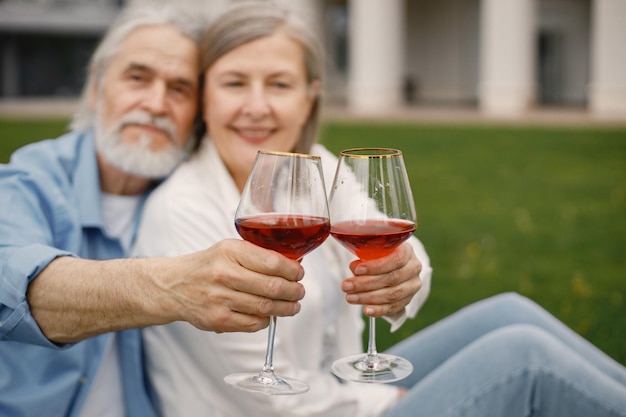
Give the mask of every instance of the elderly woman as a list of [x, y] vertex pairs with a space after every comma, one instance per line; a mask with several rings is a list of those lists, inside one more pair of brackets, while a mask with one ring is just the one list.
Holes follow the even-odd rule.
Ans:
[[[243, 334], [212, 334], [181, 322], [144, 330], [149, 376], [164, 416], [359, 416], [530, 415], [605, 416], [626, 415], [626, 371], [533, 303], [516, 295], [503, 295], [474, 305], [394, 346], [391, 351], [412, 361], [415, 372], [397, 385], [342, 382], [332, 375], [329, 367], [336, 358], [361, 352], [362, 314], [388, 319], [394, 329], [416, 314], [428, 295], [432, 270], [422, 244], [414, 236], [389, 256], [375, 261], [357, 261], [331, 238], [303, 260], [306, 293], [299, 315], [281, 321], [275, 345], [276, 373], [306, 381], [311, 391], [297, 396], [259, 396], [232, 389], [222, 381], [230, 373], [259, 371], [265, 353], [267, 333]], [[142, 256], [170, 256], [198, 250], [225, 238], [238, 237], [233, 220], [241, 193], [259, 150], [297, 151], [321, 156], [326, 180], [332, 179], [338, 159], [314, 141], [319, 108], [322, 63], [318, 41], [304, 23], [291, 13], [264, 2], [237, 6], [218, 17], [205, 34], [201, 50], [204, 75], [203, 116], [208, 130], [199, 150], [150, 197], [139, 232], [136, 254]]]

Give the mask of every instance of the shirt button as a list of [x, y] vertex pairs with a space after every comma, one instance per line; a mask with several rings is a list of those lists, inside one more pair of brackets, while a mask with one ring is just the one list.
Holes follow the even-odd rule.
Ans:
[[79, 381], [81, 385], [82, 384], [85, 384], [87, 382], [87, 378], [85, 377], [81, 377]]

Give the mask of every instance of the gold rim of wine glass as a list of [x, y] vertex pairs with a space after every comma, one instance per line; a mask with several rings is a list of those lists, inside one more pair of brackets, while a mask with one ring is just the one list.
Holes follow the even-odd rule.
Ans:
[[305, 158], [319, 160], [322, 158], [319, 156], [301, 153], [292, 152], [274, 151], [259, 150], [257, 154], [275, 155], [292, 156]]
[[402, 156], [402, 152], [398, 149], [392, 148], [370, 147], [372, 148], [353, 148], [340, 151], [340, 156], [352, 157], [359, 158], [388, 158]]

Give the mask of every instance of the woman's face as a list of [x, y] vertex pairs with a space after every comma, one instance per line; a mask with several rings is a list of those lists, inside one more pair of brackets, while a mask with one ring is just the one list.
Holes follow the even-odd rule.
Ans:
[[297, 142], [303, 127], [308, 117], [317, 92], [318, 84], [308, 85], [302, 47], [282, 33], [278, 33], [249, 42], [234, 49], [217, 60], [205, 73], [204, 102], [204, 117], [209, 134], [226, 166], [241, 190], [251, 170], [258, 150], [291, 151]]

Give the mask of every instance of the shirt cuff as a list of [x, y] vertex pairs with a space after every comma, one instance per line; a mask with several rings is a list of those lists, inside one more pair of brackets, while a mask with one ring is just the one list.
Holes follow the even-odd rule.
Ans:
[[3, 280], [1, 289], [3, 293], [0, 302], [0, 340], [13, 341], [47, 347], [57, 348], [65, 346], [53, 343], [44, 335], [31, 313], [26, 296], [28, 286], [51, 261], [61, 256], [72, 256], [74, 254], [44, 245], [37, 244], [18, 248], [5, 248], [0, 255], [5, 264], [1, 266]]

